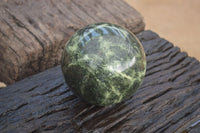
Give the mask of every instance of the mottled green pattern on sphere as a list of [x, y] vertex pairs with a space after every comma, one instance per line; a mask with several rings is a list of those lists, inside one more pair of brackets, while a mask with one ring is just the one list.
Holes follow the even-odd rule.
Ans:
[[102, 106], [106, 105], [115, 104], [120, 102], [130, 97], [136, 90], [140, 85], [144, 77], [146, 69], [146, 61], [144, 51], [140, 43], [135, 36], [128, 31], [123, 28], [119, 26], [107, 23], [99, 23], [97, 24], [89, 25], [80, 30], [75, 33], [65, 46], [62, 58], [62, 69], [66, 82], [72, 91], [77, 95], [86, 101], [91, 104]]

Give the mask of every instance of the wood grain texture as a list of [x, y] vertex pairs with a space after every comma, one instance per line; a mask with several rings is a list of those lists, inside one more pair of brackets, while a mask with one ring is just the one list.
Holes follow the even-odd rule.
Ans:
[[187, 53], [181, 52], [179, 48], [175, 47], [169, 42], [161, 38], [156, 34], [150, 31], [145, 31], [138, 34], [137, 35], [144, 47], [147, 57], [147, 71], [145, 79], [142, 85], [130, 99], [120, 104], [104, 107], [100, 107], [88, 105], [72, 94], [65, 83], [60, 66], [48, 70], [33, 76], [27, 78], [5, 88], [0, 89], [0, 132], [30, 132], [34, 133], [41, 132], [96, 132], [94, 133], [101, 132], [137, 132], [135, 133], [144, 132], [152, 133], [159, 132], [163, 133], [182, 132], [186, 133], [189, 132], [198, 132], [200, 129], [200, 63], [194, 58], [188, 57]]
[[92, 23], [103, 22], [108, 22], [121, 25], [135, 33], [144, 30], [144, 24], [142, 16], [134, 9], [122, 0], [52, 0], [45, 1], [37, 0], [8, 0], [10, 1], [3, 0], [0, 4], [0, 74], [0, 80], [8, 84], [12, 83], [23, 78], [46, 69], [60, 64], [60, 60], [63, 48], [69, 38], [80, 28]]

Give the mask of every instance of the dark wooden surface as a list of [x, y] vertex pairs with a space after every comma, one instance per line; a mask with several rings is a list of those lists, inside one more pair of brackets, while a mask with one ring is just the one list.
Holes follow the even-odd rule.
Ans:
[[145, 31], [138, 34], [137, 35], [144, 47], [147, 57], [147, 71], [145, 79], [142, 85], [130, 99], [120, 104], [104, 107], [98, 107], [89, 105], [85, 103], [78, 98], [70, 91], [65, 83], [62, 75], [60, 66], [48, 70], [33, 76], [27, 78], [5, 88], [0, 89], [0, 132], [4, 133], [29, 132], [35, 133], [40, 132], [80, 132], [84, 133], [89, 131], [97, 133], [102, 132], [111, 132], [115, 133], [122, 132], [126, 133], [129, 132], [146, 132], [150, 133], [159, 132], [163, 133], [182, 132], [198, 133], [200, 130], [200, 63], [194, 58], [188, 57], [187, 53], [181, 52], [179, 48], [175, 47], [167, 41], [161, 38], [156, 34], [150, 31]]
[[144, 30], [144, 24], [142, 16], [137, 11], [122, 0], [45, 0], [47, 1], [39, 0], [2, 0], [0, 3], [0, 74], [0, 80], [8, 84], [9, 84], [33, 74], [46, 70], [46, 69], [60, 64], [61, 55], [63, 48], [67, 41], [73, 34], [74, 32], [88, 24], [100, 22], [108, 22], [121, 25], [135, 33]]

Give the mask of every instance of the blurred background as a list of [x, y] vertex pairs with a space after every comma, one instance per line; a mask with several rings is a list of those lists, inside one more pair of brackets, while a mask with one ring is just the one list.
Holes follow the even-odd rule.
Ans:
[[163, 37], [171, 42], [175, 45], [180, 47], [182, 51], [186, 51], [190, 56], [195, 57], [196, 57], [196, 59], [200, 60], [200, 0], [124, 0], [126, 1], [137, 10], [141, 13], [144, 18], [146, 25], [146, 29], [150, 29], [157, 33], [162, 37]]
[[[200, 61], [200, 7], [200, 0], [124, 0], [128, 3], [141, 13], [144, 18], [146, 25], [146, 29], [148, 29], [152, 30], [157, 33], [162, 37], [168, 40], [173, 43], [177, 46], [181, 48], [182, 51], [186, 51], [190, 56], [195, 57]], [[0, 87], [5, 87], [5, 84], [0, 82]]]

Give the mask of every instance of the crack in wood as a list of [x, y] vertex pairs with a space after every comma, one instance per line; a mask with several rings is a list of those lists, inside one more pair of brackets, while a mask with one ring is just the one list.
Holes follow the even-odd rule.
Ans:
[[[98, 107], [89, 105], [78, 98], [65, 86], [60, 66], [30, 77], [6, 88], [0, 89], [0, 110], [1, 114], [0, 121], [0, 130], [3, 132], [8, 132], [14, 130], [20, 131], [35, 132], [49, 131], [52, 132], [130, 132], [147, 132], [151, 133], [156, 132], [177, 132], [188, 131], [186, 130], [193, 122], [198, 120], [198, 116], [200, 116], [200, 64], [196, 59], [189, 57], [186, 53], [180, 52], [179, 48], [174, 48], [173, 46], [162, 39], [155, 37], [155, 33], [149, 31], [145, 31], [138, 34], [138, 38], [143, 39], [143, 45], [146, 51], [150, 51], [147, 57], [149, 68], [147, 70], [147, 74], [142, 85], [135, 94], [126, 101], [119, 104], [105, 107]], [[158, 44], [153, 44], [157, 52], [151, 52], [151, 48], [149, 40], [152, 40], [151, 43], [156, 41]], [[161, 59], [158, 58], [152, 59], [159, 54]], [[12, 127], [8, 126], [12, 120]], [[167, 46], [158, 46], [161, 43]], [[16, 107], [12, 107], [14, 103]], [[24, 126], [20, 126], [22, 123]], [[13, 99], [18, 99], [14, 101]]]

